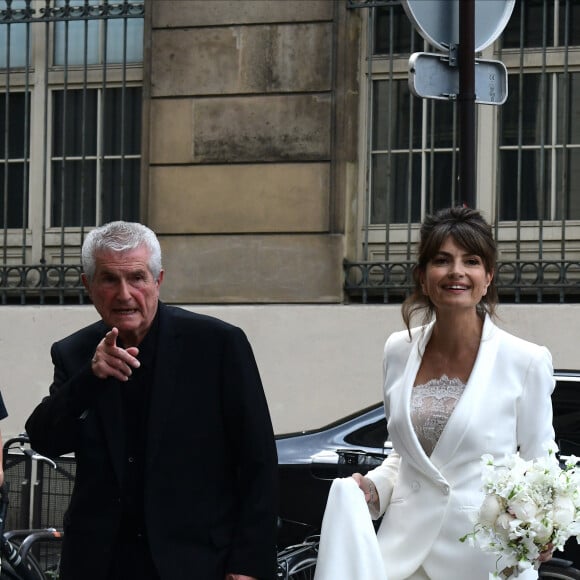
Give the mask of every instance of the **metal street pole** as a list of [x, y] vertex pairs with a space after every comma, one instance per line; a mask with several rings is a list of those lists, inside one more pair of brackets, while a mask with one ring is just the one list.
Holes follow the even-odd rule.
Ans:
[[459, 68], [459, 94], [458, 98], [459, 110], [460, 139], [459, 176], [459, 193], [462, 204], [472, 208], [476, 208], [475, 138], [475, 0], [459, 0], [459, 52], [458, 56]]

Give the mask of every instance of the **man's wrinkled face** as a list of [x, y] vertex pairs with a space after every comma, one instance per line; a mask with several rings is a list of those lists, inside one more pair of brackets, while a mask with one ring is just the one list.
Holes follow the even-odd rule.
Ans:
[[155, 317], [157, 311], [160, 285], [163, 278], [162, 270], [158, 279], [154, 278], [149, 267], [150, 253], [146, 246], [122, 252], [106, 251], [97, 253], [95, 257], [95, 275], [90, 281], [83, 274], [83, 282], [93, 303], [103, 320], [108, 326], [118, 328], [119, 336], [125, 347], [138, 345], [147, 333]]

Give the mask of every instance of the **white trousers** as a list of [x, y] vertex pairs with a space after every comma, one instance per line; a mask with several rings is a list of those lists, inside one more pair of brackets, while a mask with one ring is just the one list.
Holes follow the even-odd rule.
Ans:
[[319, 551], [314, 580], [388, 580], [372, 521], [362, 492], [353, 478], [334, 479], [330, 490], [322, 524]]

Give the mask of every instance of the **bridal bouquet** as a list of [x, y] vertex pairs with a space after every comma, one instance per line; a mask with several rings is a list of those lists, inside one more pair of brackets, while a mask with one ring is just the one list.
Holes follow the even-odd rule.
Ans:
[[501, 572], [495, 572], [494, 576], [504, 578], [516, 577], [518, 573], [533, 566], [537, 569], [540, 563], [538, 559], [542, 551], [550, 549], [562, 549], [569, 536], [580, 538], [580, 471], [576, 466], [577, 459], [571, 456], [564, 468], [560, 467], [555, 450], [551, 449], [547, 457], [525, 462], [517, 453], [497, 462], [492, 455], [482, 455], [484, 500], [478, 513], [473, 531], [460, 539], [498, 556], [497, 567], [501, 566]]

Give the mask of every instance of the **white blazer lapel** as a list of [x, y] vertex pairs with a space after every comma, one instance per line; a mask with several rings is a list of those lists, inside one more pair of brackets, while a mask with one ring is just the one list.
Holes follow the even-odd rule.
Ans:
[[475, 362], [463, 394], [459, 400], [431, 456], [431, 460], [440, 468], [454, 455], [461, 444], [476, 410], [481, 408], [484, 403], [485, 396], [490, 382], [499, 343], [494, 337], [496, 328], [491, 319], [487, 316], [484, 322], [481, 342]]
[[417, 373], [421, 363], [422, 355], [431, 336], [434, 322], [432, 322], [425, 327], [415, 330], [416, 334], [413, 338], [402, 378], [401, 387], [392, 391], [392, 396], [398, 398], [397, 405], [402, 409], [401, 422], [397, 427], [399, 438], [393, 441], [395, 449], [401, 454], [405, 455], [418, 469], [429, 477], [438, 480], [443, 479], [442, 475], [423, 450], [411, 421], [411, 396]]

